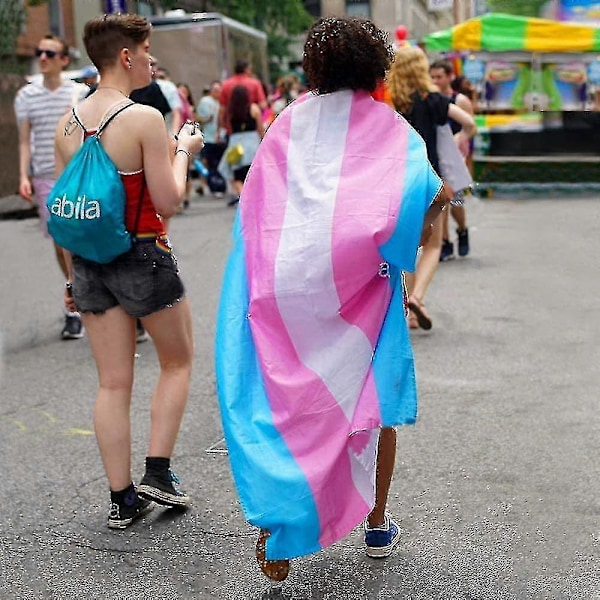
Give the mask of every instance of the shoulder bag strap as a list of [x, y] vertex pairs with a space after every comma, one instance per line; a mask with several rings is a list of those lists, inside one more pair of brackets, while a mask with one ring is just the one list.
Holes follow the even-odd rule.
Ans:
[[[138, 204], [134, 226], [134, 230], [130, 234], [134, 242], [138, 231], [144, 197], [146, 186], [145, 175], [144, 175], [138, 201]], [[126, 109], [135, 104], [133, 101], [129, 101], [128, 103], [114, 111], [99, 127], [97, 131], [94, 135], [99, 138], [102, 133], [109, 124], [115, 117]], [[78, 123], [83, 127], [75, 115], [75, 117]], [[73, 111], [75, 113], [74, 108]]]
[[87, 135], [87, 131], [85, 127], [77, 115], [75, 107], [72, 107], [71, 111], [74, 119], [79, 126], [83, 131], [85, 136], [86, 133]]

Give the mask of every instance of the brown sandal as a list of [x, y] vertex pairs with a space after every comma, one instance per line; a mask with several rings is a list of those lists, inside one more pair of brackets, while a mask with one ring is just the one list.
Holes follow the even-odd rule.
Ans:
[[427, 313], [425, 309], [425, 305], [420, 301], [415, 298], [409, 298], [408, 303], [408, 307], [416, 317], [419, 325], [422, 329], [426, 330], [430, 330], [432, 327], [432, 323], [431, 319]]
[[268, 530], [261, 529], [256, 546], [256, 557], [262, 571], [269, 579], [279, 582], [284, 580], [288, 576], [290, 569], [290, 561], [286, 559], [282, 560], [266, 560], [266, 541], [270, 534]]

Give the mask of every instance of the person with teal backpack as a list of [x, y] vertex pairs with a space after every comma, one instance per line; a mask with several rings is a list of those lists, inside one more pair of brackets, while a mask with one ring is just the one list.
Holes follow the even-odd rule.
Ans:
[[[60, 120], [55, 136], [57, 181], [48, 203], [51, 220], [50, 232], [65, 249], [69, 275], [65, 293], [65, 306], [80, 311], [97, 367], [99, 384], [94, 410], [94, 428], [110, 490], [109, 528], [123, 529], [158, 505], [186, 507], [190, 502], [190, 496], [179, 488], [170, 464], [188, 396], [193, 354], [193, 340], [191, 310], [163, 219], [174, 215], [184, 195], [189, 161], [204, 145], [196, 124], [185, 124], [175, 140], [170, 140], [161, 113], [154, 108], [129, 101], [130, 92], [151, 82], [150, 23], [136, 14], [111, 14], [92, 19], [84, 26], [84, 47], [102, 77], [96, 91]], [[144, 475], [138, 485], [133, 484], [131, 458], [131, 399], [134, 376], [136, 319], [140, 320], [154, 342], [161, 371], [151, 400], [149, 441]]]
[[130, 249], [136, 233], [143, 196], [139, 198], [136, 225], [132, 232], [127, 231], [125, 221], [126, 193], [119, 172], [100, 142], [100, 136], [115, 117], [135, 103], [127, 101], [111, 108], [94, 134], [89, 135], [77, 115], [76, 109], [72, 108], [72, 117], [84, 133], [85, 140], [54, 185], [46, 202], [49, 214], [48, 221], [48, 231], [58, 245], [76, 255], [97, 263], [106, 264]]

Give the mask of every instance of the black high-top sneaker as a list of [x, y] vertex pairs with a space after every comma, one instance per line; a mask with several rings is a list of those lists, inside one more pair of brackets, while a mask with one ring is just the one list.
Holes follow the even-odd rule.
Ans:
[[109, 528], [118, 529], [124, 529], [133, 523], [134, 520], [147, 514], [154, 509], [154, 503], [145, 499], [139, 497], [133, 485], [121, 492], [111, 492], [111, 501], [107, 523]]
[[190, 505], [191, 499], [187, 494], [179, 489], [180, 480], [170, 467], [159, 471], [150, 467], [147, 460], [146, 472], [138, 487], [138, 494], [144, 498], [165, 506], [173, 506], [186, 507]]
[[463, 230], [456, 229], [458, 237], [458, 252], [459, 256], [463, 257], [468, 255], [470, 250], [468, 229], [466, 228]]

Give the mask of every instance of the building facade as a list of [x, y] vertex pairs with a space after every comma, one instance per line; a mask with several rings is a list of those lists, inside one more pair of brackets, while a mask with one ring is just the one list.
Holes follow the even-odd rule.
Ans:
[[475, 13], [478, 0], [303, 0], [307, 10], [314, 16], [325, 16], [346, 15], [370, 18], [381, 28], [393, 35], [398, 25], [404, 25], [408, 31], [408, 39], [417, 40], [434, 31], [445, 28], [472, 17]]
[[[31, 68], [24, 69], [29, 73], [34, 72], [37, 65], [33, 59], [36, 46], [40, 39], [45, 35], [50, 33], [64, 39], [72, 47], [72, 67], [76, 68], [89, 63], [82, 42], [83, 29], [86, 22], [90, 19], [106, 12], [133, 12], [146, 16], [160, 14], [161, 10], [158, 2], [150, 0], [89, 0], [84, 2], [77, 0], [47, 0], [44, 4], [33, 6], [27, 6], [26, 19], [24, 30], [17, 43], [17, 54], [23, 63], [31, 62]], [[203, 2], [187, 2], [191, 5], [201, 5]]]
[[72, 46], [76, 46], [76, 34], [74, 0], [49, 0], [45, 3], [37, 6], [27, 6], [25, 26], [22, 33], [17, 42], [17, 55], [24, 60], [34, 57], [34, 52], [40, 39], [50, 33], [65, 39]]
[[[418, 40], [429, 33], [463, 21], [480, 12], [485, 4], [484, 0], [302, 0], [308, 12], [314, 16], [350, 15], [370, 18], [380, 27], [389, 32], [392, 38], [397, 27], [402, 24], [408, 29], [408, 39]], [[133, 12], [146, 16], [160, 14], [162, 10], [157, 0], [89, 0], [85, 2], [72, 0], [49, 0], [41, 5], [28, 7], [26, 26], [18, 44], [18, 54], [22, 60], [32, 59], [37, 42], [48, 32], [64, 38], [73, 48], [72, 67], [77, 68], [89, 63], [81, 42], [84, 24], [90, 19], [104, 12]], [[211, 11], [211, 0], [181, 0], [177, 5], [189, 12]]]

